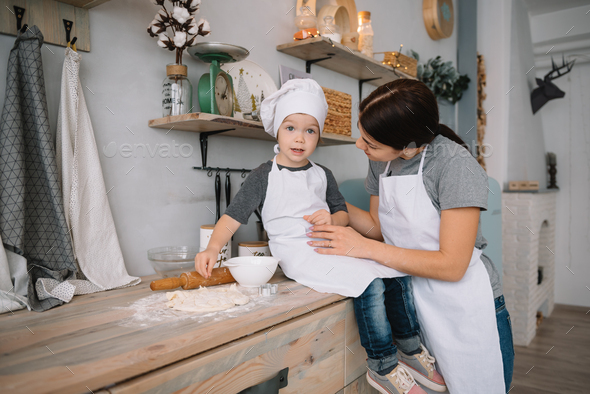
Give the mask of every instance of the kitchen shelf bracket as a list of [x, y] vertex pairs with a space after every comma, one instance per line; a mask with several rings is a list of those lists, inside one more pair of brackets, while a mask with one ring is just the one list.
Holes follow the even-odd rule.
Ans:
[[333, 57], [329, 56], [327, 57], [309, 60], [306, 60], [306, 73], [311, 73], [311, 65], [318, 62], [325, 60], [331, 59]]
[[359, 104], [362, 100], [362, 87], [365, 82], [373, 81], [374, 80], [380, 79], [383, 77], [377, 77], [375, 78], [363, 79], [359, 80]]
[[235, 130], [235, 128], [229, 128], [231, 129], [226, 129], [207, 132], [200, 132], [200, 145], [202, 160], [202, 167], [205, 168], [207, 167], [207, 158], [208, 138], [209, 136], [229, 131]]

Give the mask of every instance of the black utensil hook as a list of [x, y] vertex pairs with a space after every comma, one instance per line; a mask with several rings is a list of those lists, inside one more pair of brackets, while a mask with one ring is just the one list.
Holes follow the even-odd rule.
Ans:
[[[73, 22], [65, 19], [63, 19], [63, 22], [66, 34], [66, 44], [70, 43], [71, 39], [71, 33], [73, 25]], [[77, 39], [77, 36], [76, 38], [73, 39]]]
[[17, 27], [18, 28], [16, 29], [22, 33], [29, 27], [26, 23], [23, 27], [22, 23], [26, 9], [21, 7], [15, 6], [13, 6], [15, 13]]

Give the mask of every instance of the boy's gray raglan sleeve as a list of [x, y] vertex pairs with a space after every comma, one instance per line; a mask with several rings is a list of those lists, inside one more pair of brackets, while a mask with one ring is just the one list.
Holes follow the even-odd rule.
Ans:
[[347, 212], [346, 202], [339, 190], [338, 185], [332, 172], [327, 168], [321, 165], [319, 167], [323, 168], [326, 174], [327, 182], [326, 201], [330, 209], [330, 213], [333, 214], [340, 211], [344, 211]]
[[264, 199], [266, 192], [266, 186], [268, 182], [268, 172], [263, 165], [262, 165], [252, 171], [245, 180], [243, 185], [231, 202], [224, 213], [232, 218], [242, 224], [247, 224], [249, 218], [256, 209], [260, 206]]

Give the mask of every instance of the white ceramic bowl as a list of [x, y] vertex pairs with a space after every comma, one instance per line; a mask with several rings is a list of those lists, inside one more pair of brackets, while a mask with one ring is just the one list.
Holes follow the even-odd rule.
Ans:
[[258, 256], [244, 256], [242, 257], [236, 257], [228, 260], [223, 264], [229, 268], [231, 274], [241, 286], [248, 287], [257, 287], [266, 283], [272, 278], [276, 270], [280, 260], [274, 257]]

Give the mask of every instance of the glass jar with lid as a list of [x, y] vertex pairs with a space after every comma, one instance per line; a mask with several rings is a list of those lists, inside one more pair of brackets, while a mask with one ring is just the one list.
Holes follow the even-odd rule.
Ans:
[[192, 111], [192, 85], [187, 76], [187, 66], [178, 64], [168, 64], [166, 67], [167, 76], [163, 82], [162, 89], [162, 114], [164, 117], [185, 114]]
[[323, 19], [323, 23], [320, 27], [319, 31], [321, 36], [329, 38], [334, 42], [341, 43], [342, 37], [340, 27], [334, 23], [334, 17], [330, 16], [325, 16]]
[[299, 40], [303, 39], [317, 36], [319, 32], [317, 28], [317, 19], [315, 15], [313, 15], [309, 7], [300, 7], [300, 14], [296, 16], [294, 21], [298, 31], [294, 36], [294, 39]]
[[367, 56], [373, 57], [373, 35], [374, 35], [370, 19], [371, 13], [367, 11], [358, 12], [359, 26], [358, 30], [359, 36], [359, 51]]

